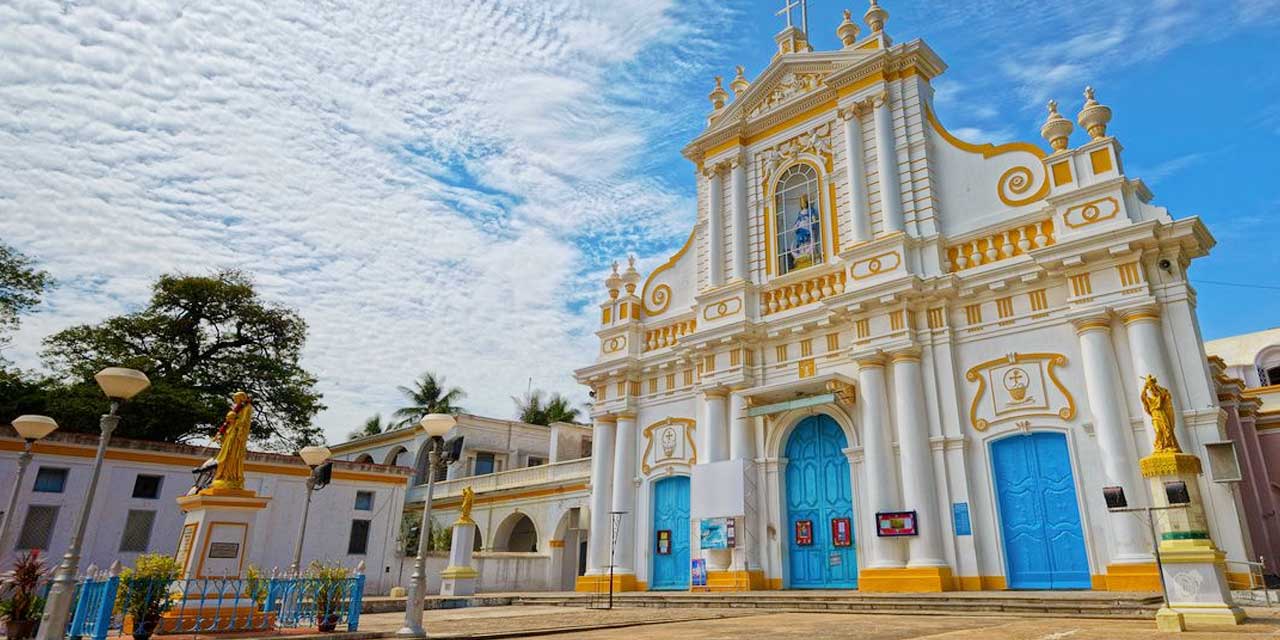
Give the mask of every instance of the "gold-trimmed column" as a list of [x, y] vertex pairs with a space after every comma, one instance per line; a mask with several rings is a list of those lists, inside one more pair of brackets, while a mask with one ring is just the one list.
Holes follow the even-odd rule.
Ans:
[[[1129, 423], [1121, 394], [1122, 389], [1116, 356], [1111, 341], [1111, 322], [1108, 316], [1094, 316], [1074, 320], [1080, 346], [1083, 372], [1090, 412], [1093, 416], [1096, 440], [1100, 453], [1105, 485], [1122, 487], [1131, 504], [1138, 505], [1146, 503], [1134, 462], [1137, 456], [1131, 440]], [[1112, 568], [1116, 565], [1144, 565], [1143, 576], [1154, 572], [1153, 557], [1148, 551], [1147, 536], [1139, 520], [1127, 513], [1108, 514], [1113, 553], [1107, 574], [1114, 572], [1132, 577], [1132, 567]], [[1155, 585], [1158, 590], [1158, 576], [1150, 576], [1156, 578]]]
[[590, 527], [588, 541], [587, 575], [578, 577], [575, 589], [581, 591], [596, 591], [607, 587], [609, 567], [611, 521], [609, 514], [612, 502], [612, 485], [616, 420], [612, 415], [602, 415], [594, 418], [592, 438], [592, 452], [589, 506]]
[[851, 224], [854, 244], [868, 241], [872, 239], [862, 131], [860, 114], [866, 108], [859, 104], [840, 110], [839, 115], [843, 119], [844, 127], [846, 166], [847, 179], [849, 184]]
[[723, 245], [724, 235], [723, 212], [723, 182], [721, 174], [723, 165], [719, 163], [706, 169], [704, 173], [708, 179], [707, 185], [708, 191], [708, 278], [710, 287], [718, 287], [724, 283], [724, 258]]
[[[1161, 331], [1161, 323], [1158, 307], [1146, 306], [1121, 313], [1121, 320], [1125, 326], [1134, 371], [1138, 376], [1152, 375], [1168, 386], [1173, 382], [1168, 365], [1168, 361]], [[1180, 442], [1190, 445], [1194, 442], [1190, 438], [1180, 411], [1175, 408], [1174, 415], [1176, 436]], [[1146, 421], [1146, 425], [1151, 428], [1149, 416]]]
[[861, 530], [870, 550], [859, 578], [859, 588], [868, 591], [877, 590], [875, 570], [903, 568], [905, 564], [901, 541], [875, 536], [875, 513], [899, 509], [899, 484], [890, 437], [890, 425], [885, 375], [885, 359], [881, 355], [858, 358], [858, 405], [861, 409], [862, 444], [865, 454], [863, 463], [869, 513], [859, 515], [862, 522], [871, 522], [873, 526]]
[[903, 231], [905, 225], [904, 220], [898, 158], [889, 95], [887, 89], [872, 98], [877, 149], [877, 165], [879, 174], [882, 227], [885, 234]]

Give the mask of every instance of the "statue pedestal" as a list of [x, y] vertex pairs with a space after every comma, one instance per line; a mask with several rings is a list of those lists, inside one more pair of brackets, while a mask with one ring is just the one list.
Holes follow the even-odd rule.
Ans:
[[469, 596], [475, 594], [478, 576], [478, 572], [472, 565], [472, 559], [475, 530], [475, 523], [459, 521], [453, 525], [449, 564], [441, 574], [442, 578], [440, 596]]
[[1200, 460], [1196, 456], [1182, 453], [1158, 452], [1140, 460], [1142, 474], [1150, 483], [1153, 505], [1159, 507], [1169, 506], [1166, 483], [1180, 481], [1185, 483], [1190, 500], [1186, 507], [1163, 510], [1156, 513], [1164, 585], [1168, 595], [1169, 607], [1161, 610], [1164, 617], [1159, 623], [1173, 628], [1176, 614], [1191, 628], [1198, 624], [1215, 625], [1239, 625], [1245, 620], [1245, 612], [1233, 602], [1226, 575], [1225, 553], [1216, 548], [1209, 534], [1198, 483], [1201, 472]]
[[197, 618], [217, 613], [223, 621], [235, 616], [236, 625], [226, 624], [226, 629], [269, 628], [273, 626], [274, 615], [258, 612], [253, 600], [231, 590], [223, 597], [216, 579], [237, 579], [242, 577], [247, 564], [247, 547], [252, 538], [253, 529], [258, 512], [267, 506], [269, 499], [257, 496], [252, 490], [218, 488], [204, 490], [197, 494], [179, 497], [176, 502], [186, 514], [175, 557], [182, 566], [183, 602], [165, 613], [157, 633], [189, 632]]

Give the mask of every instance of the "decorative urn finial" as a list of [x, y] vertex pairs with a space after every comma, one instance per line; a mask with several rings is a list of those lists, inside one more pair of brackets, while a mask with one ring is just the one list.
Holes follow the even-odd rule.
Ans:
[[853, 47], [857, 39], [859, 32], [859, 27], [853, 22], [851, 17], [852, 13], [848, 8], [843, 11], [843, 20], [836, 30], [837, 35], [845, 48], [849, 48]]
[[622, 280], [624, 283], [625, 289], [628, 295], [634, 295], [637, 285], [640, 281], [641, 277], [635, 266], [635, 255], [628, 256], [628, 266], [626, 270], [622, 275]]
[[745, 78], [744, 72], [744, 68], [741, 64], [736, 67], [736, 75], [730, 86], [734, 94], [735, 98], [745, 92], [750, 85], [749, 81]]
[[719, 110], [724, 107], [728, 94], [723, 87], [722, 82], [722, 76], [715, 76], [715, 88], [709, 93], [708, 97], [712, 102], [714, 110]]
[[1091, 138], [1098, 139], [1106, 136], [1106, 128], [1112, 116], [1112, 112], [1110, 108], [1099, 103], [1096, 99], [1094, 89], [1089, 85], [1084, 92], [1086, 100], [1077, 118], [1078, 123], [1087, 131]]
[[874, 33], [881, 33], [890, 14], [886, 10], [879, 6], [877, 0], [871, 0], [870, 5], [867, 11], [864, 15], [864, 21], [869, 28]]
[[605, 283], [611, 299], [617, 299], [622, 283], [622, 279], [619, 274], [618, 269], [618, 262], [614, 261], [612, 265], [612, 272], [607, 278]]
[[1058, 103], [1054, 100], [1048, 100], [1048, 116], [1041, 128], [1041, 134], [1055, 151], [1061, 151], [1067, 149], [1069, 137], [1074, 128], [1073, 124], [1058, 112]]

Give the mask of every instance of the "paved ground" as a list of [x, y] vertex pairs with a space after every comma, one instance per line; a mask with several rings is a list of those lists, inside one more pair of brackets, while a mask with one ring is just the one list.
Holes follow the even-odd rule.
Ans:
[[[1177, 635], [1156, 633], [1153, 622], [1136, 620], [1034, 619], [1000, 617], [805, 613], [728, 609], [619, 609], [600, 611], [561, 607], [512, 606], [476, 608], [428, 612], [425, 620], [432, 638], [495, 638], [527, 635], [568, 640], [666, 640], [672, 638], [697, 638], [701, 640], [728, 640], [747, 637], [753, 640], [907, 640], [911, 639], [968, 640], [1138, 640], [1181, 638], [1187, 640], [1280, 638], [1280, 610], [1250, 610], [1251, 621], [1243, 627], [1200, 630]], [[403, 614], [374, 614], [361, 617], [361, 631], [395, 631]]]

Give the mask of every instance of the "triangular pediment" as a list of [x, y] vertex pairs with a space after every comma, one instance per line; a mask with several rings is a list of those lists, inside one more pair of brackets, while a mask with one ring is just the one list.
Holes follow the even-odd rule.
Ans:
[[831, 75], [876, 55], [879, 51], [838, 51], [834, 52], [815, 52], [788, 54], [776, 57], [748, 88], [721, 112], [713, 117], [708, 131], [715, 130], [728, 123], [752, 120], [767, 114], [792, 102], [827, 88], [824, 80]]

